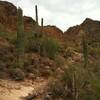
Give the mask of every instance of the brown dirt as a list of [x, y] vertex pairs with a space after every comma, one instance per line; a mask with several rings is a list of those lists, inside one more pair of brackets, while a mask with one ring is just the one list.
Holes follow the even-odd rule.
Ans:
[[23, 82], [17, 82], [9, 80], [0, 80], [0, 100], [22, 100], [23, 97], [25, 97], [30, 93], [32, 93], [32, 91], [35, 92], [42, 91], [44, 87], [45, 87], [48, 82], [48, 79], [45, 79], [39, 78], [34, 81], [27, 80]]

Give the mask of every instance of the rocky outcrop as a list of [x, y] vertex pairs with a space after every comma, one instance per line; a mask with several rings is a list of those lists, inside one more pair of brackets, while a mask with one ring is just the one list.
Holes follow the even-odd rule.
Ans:
[[63, 33], [60, 29], [55, 26], [53, 26], [47, 25], [49, 26], [44, 26], [43, 29], [43, 33], [48, 36], [51, 37], [53, 37], [59, 40], [63, 40]]
[[[13, 4], [6, 1], [0, 1], [0, 22], [4, 27], [5, 25], [6, 29], [8, 29], [9, 32], [16, 32], [17, 28], [17, 10], [16, 6], [13, 5]], [[30, 17], [24, 16], [24, 19], [25, 31], [31, 31], [32, 29], [32, 24], [35, 24], [35, 21]]]
[[31, 32], [33, 30], [33, 26], [36, 25], [35, 19], [34, 21], [31, 17], [25, 16], [24, 17], [24, 28], [26, 32]]
[[0, 23], [4, 25], [5, 27], [9, 29], [14, 30], [16, 29], [16, 23], [15, 22], [17, 18], [17, 9], [13, 4], [9, 3], [6, 1], [0, 1]]
[[65, 33], [64, 31], [64, 36], [65, 40], [71, 41], [78, 42], [78, 41], [80, 38], [80, 37], [82, 30], [86, 35], [89, 41], [94, 41], [100, 39], [100, 21], [96, 21], [88, 18], [86, 18], [84, 22], [82, 24], [69, 28]]

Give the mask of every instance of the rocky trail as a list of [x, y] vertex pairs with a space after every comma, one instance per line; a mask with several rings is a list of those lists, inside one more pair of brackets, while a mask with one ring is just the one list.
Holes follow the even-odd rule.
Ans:
[[8, 80], [0, 80], [0, 100], [23, 100], [23, 98], [27, 96], [27, 95], [32, 93], [33, 91], [35, 93], [42, 92], [47, 84], [48, 83], [48, 79], [44, 79], [40, 78], [38, 79], [37, 79], [34, 81], [27, 80], [23, 82], [16, 82]]

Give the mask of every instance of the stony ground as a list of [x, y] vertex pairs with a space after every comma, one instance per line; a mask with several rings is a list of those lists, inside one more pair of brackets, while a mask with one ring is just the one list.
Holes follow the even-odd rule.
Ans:
[[27, 80], [23, 82], [16, 82], [9, 80], [0, 80], [0, 100], [23, 100], [23, 98], [27, 96], [29, 94], [33, 92], [36, 93], [42, 92], [43, 91], [45, 87], [48, 82], [48, 79], [38, 78], [34, 81]]

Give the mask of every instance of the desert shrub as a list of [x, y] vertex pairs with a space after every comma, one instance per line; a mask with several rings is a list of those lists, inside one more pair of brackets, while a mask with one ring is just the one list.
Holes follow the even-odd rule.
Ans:
[[47, 90], [48, 92], [46, 93], [50, 93], [51, 97], [52, 95], [52, 100], [60, 98], [63, 100], [67, 100], [65, 99], [72, 100], [93, 100], [91, 99], [95, 100], [99, 100], [100, 98], [99, 94], [100, 90], [100, 86], [99, 82], [100, 82], [96, 76], [92, 74], [94, 73], [88, 71], [91, 71], [89, 70], [88, 70], [81, 66], [83, 65], [80, 64], [75, 64], [71, 65], [68, 69], [65, 69], [63, 74], [61, 75], [59, 76], [61, 77], [57, 77], [48, 84], [48, 90]]
[[75, 50], [73, 50], [75, 49], [71, 47], [67, 47], [65, 50], [65, 52], [64, 57], [67, 58], [72, 56]]
[[62, 56], [58, 55], [56, 55], [55, 59], [54, 57], [54, 61], [55, 61], [57, 66], [63, 66], [65, 64], [65, 60]]
[[28, 37], [27, 45], [26, 49], [27, 47], [27, 52], [31, 51], [32, 52], [38, 52], [40, 55], [49, 57], [50, 58], [54, 58], [57, 53], [59, 50], [60, 45], [58, 41], [52, 38], [42, 37], [36, 37], [34, 33], [33, 35]]
[[52, 99], [53, 100], [57, 100], [55, 99], [59, 100], [60, 97], [61, 99], [62, 100], [67, 100], [65, 99], [71, 100], [73, 97], [71, 87], [72, 87], [71, 84], [72, 86], [70, 77], [67, 76], [67, 79], [66, 77], [65, 79], [66, 76], [63, 76], [63, 75], [59, 78], [53, 79], [48, 85], [47, 93], [46, 96], [48, 94], [49, 96], [49, 93]]
[[25, 76], [25, 74], [22, 69], [18, 68], [13, 68], [11, 69], [10, 70], [10, 75], [13, 79], [18, 81], [19, 80], [24, 80]]
[[89, 54], [94, 57], [99, 57], [100, 55], [100, 47], [89, 47]]
[[10, 33], [1, 23], [0, 25], [0, 37], [2, 37], [6, 39], [10, 40], [14, 37], [12, 36], [16, 33]]
[[8, 37], [8, 33], [6, 32], [0, 32], [0, 37], [7, 38]]
[[58, 41], [52, 38], [48, 38], [44, 40], [43, 43], [43, 47], [45, 51], [45, 53], [48, 57], [53, 59], [59, 50], [60, 45]]
[[8, 37], [8, 33], [6, 32], [5, 28], [1, 23], [0, 26], [0, 37]]
[[41, 52], [41, 48], [43, 44], [43, 39], [39, 37], [38, 37], [34, 38], [34, 40], [32, 42], [32, 47], [33, 51], [40, 53]]
[[[52, 99], [53, 100], [60, 98], [64, 99], [67, 95], [67, 90], [66, 90], [67, 86], [68, 85], [64, 83], [66, 82], [61, 82], [61, 80], [60, 79], [56, 79], [51, 81], [53, 82], [50, 84], [49, 83], [48, 94], [49, 96], [49, 93]], [[66, 95], [65, 93], [66, 92]], [[66, 99], [67, 99], [67, 98], [66, 97]]]
[[[42, 40], [44, 40], [42, 38], [35, 35], [36, 33], [27, 33], [27, 37], [26, 35], [27, 39], [26, 44], [26, 52], [39, 52], [40, 45], [42, 44]], [[37, 34], [38, 34], [39, 33], [37, 33]]]
[[15, 33], [14, 32], [12, 36], [9, 40], [9, 42], [15, 45], [16, 47], [17, 43], [17, 34]]

